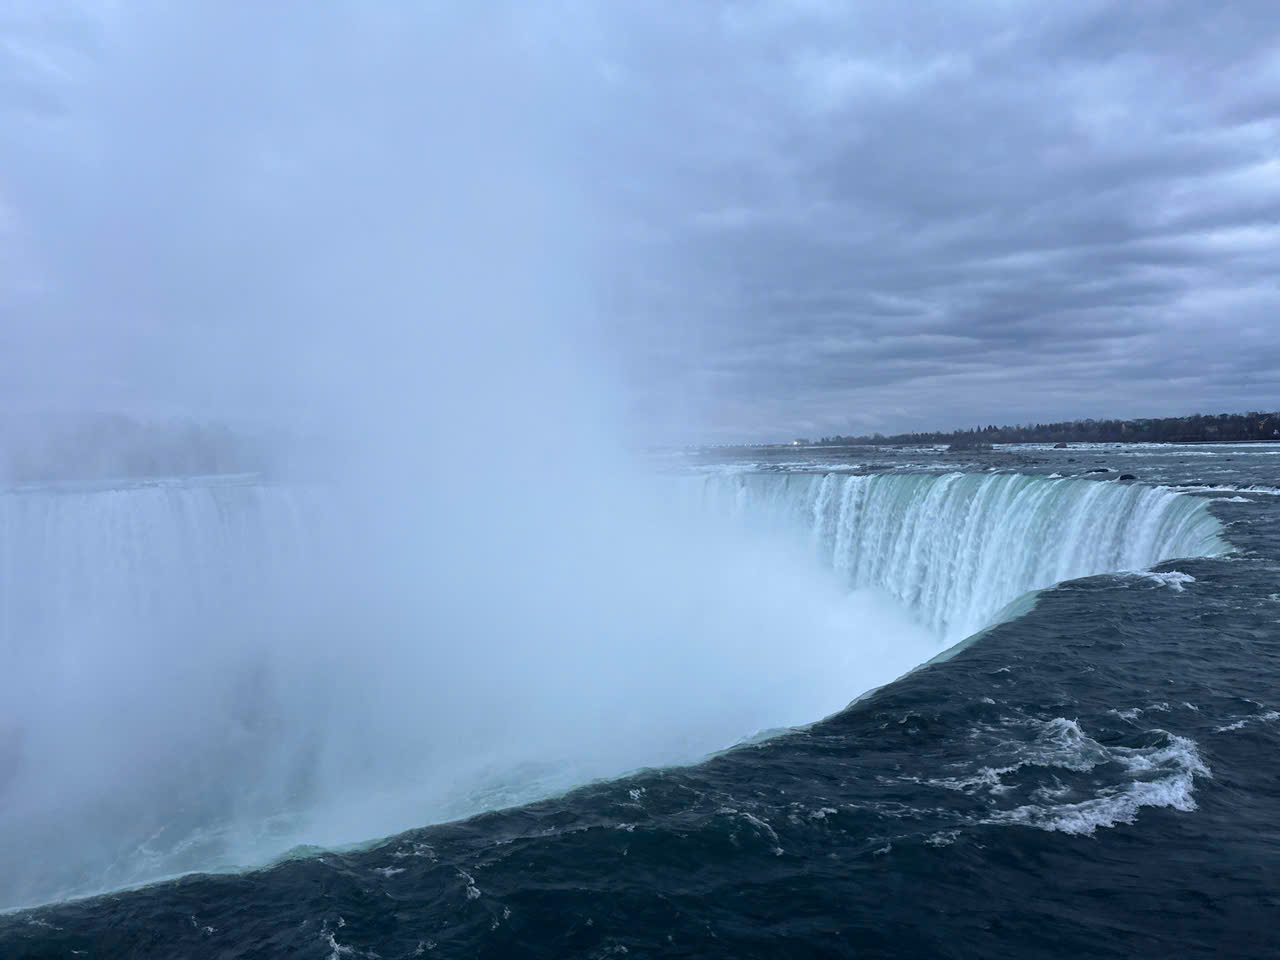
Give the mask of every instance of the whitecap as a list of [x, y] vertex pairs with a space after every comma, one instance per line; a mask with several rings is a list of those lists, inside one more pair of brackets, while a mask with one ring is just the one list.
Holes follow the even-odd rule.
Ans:
[[959, 830], [945, 830], [934, 833], [923, 841], [928, 845], [936, 847], [943, 847], [953, 845], [959, 835]]
[[457, 872], [459, 878], [465, 882], [465, 894], [467, 900], [478, 899], [482, 894], [481, 890], [478, 888], [472, 875], [466, 871], [459, 869]]
[[1169, 742], [1166, 746], [1149, 748], [1104, 747], [1087, 738], [1088, 742], [1102, 751], [1107, 761], [1119, 763], [1134, 778], [1127, 785], [1102, 788], [1096, 797], [1072, 803], [1039, 803], [1025, 804], [1010, 810], [995, 811], [980, 821], [987, 824], [1019, 825], [1076, 835], [1091, 835], [1099, 828], [1109, 828], [1121, 823], [1134, 823], [1142, 807], [1168, 807], [1184, 812], [1195, 811], [1194, 781], [1197, 776], [1212, 777], [1211, 771], [1201, 758], [1194, 741], [1169, 734]]
[[1178, 571], [1158, 572], [1143, 571], [1139, 572], [1130, 572], [1122, 575], [1154, 582], [1177, 592], [1184, 592], [1186, 584], [1196, 582], [1195, 578], [1188, 574]]

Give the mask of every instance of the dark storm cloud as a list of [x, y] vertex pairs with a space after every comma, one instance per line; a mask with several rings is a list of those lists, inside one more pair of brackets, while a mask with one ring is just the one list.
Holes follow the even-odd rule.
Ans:
[[[701, 111], [721, 149], [709, 160], [686, 153], [682, 175], [697, 184], [688, 229], [672, 240], [682, 262], [706, 264], [723, 294], [716, 315], [674, 321], [662, 365], [685, 372], [664, 382], [666, 391], [715, 389], [714, 396], [683, 398], [685, 412], [705, 399], [725, 434], [748, 425], [780, 435], [1022, 419], [1274, 406], [1280, 394], [1279, 299], [1273, 263], [1280, 262], [1280, 131], [1273, 89], [1280, 78], [1280, 36], [1266, 5], [1145, 4], [876, 6], [797, 3], [727, 5], [704, 81], [693, 72], [671, 71], [666, 82], [688, 85], [688, 101], [732, 87], [750, 123]], [[709, 354], [717, 376], [709, 383], [695, 376]]]
[[[358, 284], [373, 268], [349, 269], [349, 247], [332, 239], [375, 208], [374, 257], [415, 266], [405, 253], [430, 218], [404, 156], [430, 153], [421, 113], [441, 89], [486, 82], [467, 55], [502, 43], [538, 50], [557, 73], [556, 103], [533, 116], [574, 168], [606, 253], [584, 269], [598, 298], [598, 326], [645, 434], [675, 438], [780, 436], [1100, 415], [1136, 415], [1276, 406], [1280, 395], [1280, 289], [1280, 33], [1270, 3], [840, 3], [815, 0], [556, 6], [533, 18], [495, 4], [483, 28], [461, 33], [456, 62], [424, 73], [412, 54], [431, 32], [401, 7], [280, 5], [272, 15], [239, 15], [200, 5], [160, 18], [151, 7], [29, 7], [12, 16], [0, 73], [5, 153], [0, 212], [11, 355], [56, 356], [72, 378], [124, 379], [160, 405], [183, 392], [158, 372], [270, 338], [271, 317], [297, 308], [301, 279], [317, 262]], [[125, 222], [167, 282], [138, 286], [130, 251], [111, 242]], [[100, 320], [117, 363], [75, 352], [94, 339], [84, 303], [111, 304]], [[28, 363], [2, 371], [10, 384], [30, 377]], [[124, 344], [143, 345], [155, 363], [139, 362]], [[355, 168], [364, 178], [328, 177]]]

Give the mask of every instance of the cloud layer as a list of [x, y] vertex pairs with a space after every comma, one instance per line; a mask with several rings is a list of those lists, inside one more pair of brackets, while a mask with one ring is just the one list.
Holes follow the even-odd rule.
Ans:
[[[1275, 406], [1280, 389], [1280, 35], [1269, 4], [1125, 3], [844, 4], [807, 0], [682, 5], [490, 6], [467, 14], [347, 5], [279, 5], [253, 14], [211, 5], [13, 7], [0, 63], [0, 310], [0, 391], [47, 403], [48, 385], [109, 405], [220, 412], [228, 376], [259, 402], [293, 389], [281, 366], [332, 370], [342, 357], [297, 350], [305, 313], [348, 314], [376, 282], [378, 310], [418, 297], [424, 250], [440, 248], [441, 183], [480, 163], [500, 181], [517, 145], [543, 164], [503, 205], [552, 191], [574, 236], [557, 238], [555, 271], [580, 278], [591, 318], [583, 332], [643, 438], [766, 438], [1109, 415], [1151, 415]], [[479, 211], [475, 234], [503, 234], [502, 217]], [[316, 274], [342, 278], [345, 291], [316, 298]]]

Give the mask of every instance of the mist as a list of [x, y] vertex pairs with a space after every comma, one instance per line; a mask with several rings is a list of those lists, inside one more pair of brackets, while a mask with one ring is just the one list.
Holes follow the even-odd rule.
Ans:
[[[585, 16], [513, 6], [381, 8], [344, 5], [242, 9], [216, 5], [117, 9], [77, 34], [79, 71], [61, 76], [58, 116], [14, 148], [8, 164], [37, 271], [7, 335], [40, 362], [3, 370], [10, 409], [25, 416], [24, 445], [44, 438], [48, 419], [118, 413], [158, 424], [191, 417], [254, 435], [252, 479], [120, 478], [111, 455], [71, 490], [58, 486], [81, 444], [64, 445], [31, 485], [0, 493], [6, 670], [0, 680], [0, 852], [6, 865], [0, 907], [95, 892], [182, 872], [258, 866], [295, 848], [370, 842], [404, 829], [528, 800], [643, 766], [693, 762], [759, 732], [814, 721], [927, 658], [939, 643], [884, 597], [851, 594], [802, 547], [707, 515], [631, 453], [639, 436], [618, 306], [618, 270], [668, 270], [629, 240], [616, 200], [630, 172], [606, 132], [624, 125], [590, 82], [595, 23]], [[238, 472], [231, 454], [207, 472]]]

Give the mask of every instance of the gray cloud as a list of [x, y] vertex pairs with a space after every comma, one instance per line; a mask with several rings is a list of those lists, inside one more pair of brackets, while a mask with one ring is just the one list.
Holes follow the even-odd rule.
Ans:
[[[3, 284], [0, 389], [29, 398], [44, 374], [102, 401], [198, 410], [219, 407], [228, 370], [248, 397], [290, 392], [275, 377], [285, 362], [331, 371], [336, 359], [295, 348], [298, 325], [280, 317], [416, 300], [424, 249], [439, 245], [437, 156], [446, 142], [446, 172], [478, 163], [505, 170], [508, 123], [545, 145], [582, 222], [575, 271], [595, 309], [584, 333], [643, 436], [694, 439], [913, 429], [984, 422], [1274, 407], [1280, 394], [1280, 288], [1280, 36], [1269, 4], [1125, 3], [843, 4], [804, 0], [680, 5], [486, 5], [482, 16], [351, 5], [100, 7], [34, 5], [12, 16], [0, 69], [0, 267]], [[479, 215], [476, 236], [504, 229]]]
[[[739, 89], [767, 89], [768, 98], [738, 101], [755, 119], [735, 150], [733, 123], [706, 132], [723, 143], [715, 165], [686, 154], [703, 212], [676, 241], [682, 262], [705, 264], [723, 296], [719, 317], [677, 321], [663, 365], [680, 368], [662, 390], [684, 393], [680, 412], [708, 408], [721, 431], [839, 432], [876, 424], [890, 430], [979, 422], [1274, 406], [1280, 385], [1274, 264], [1280, 259], [1280, 120], [1271, 91], [1280, 66], [1280, 41], [1263, 5], [1233, 7], [1228, 15], [1201, 3], [1123, 4], [875, 7], [777, 3], [727, 7], [741, 15], [709, 43], [736, 48], [709, 68], [728, 71]], [[666, 82], [702, 89], [682, 71], [667, 71]], [[711, 383], [695, 374], [709, 361], [718, 373]], [[655, 390], [653, 411], [668, 400]]]

